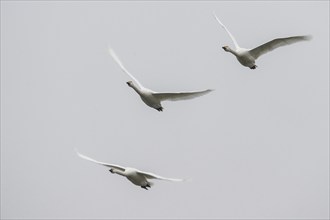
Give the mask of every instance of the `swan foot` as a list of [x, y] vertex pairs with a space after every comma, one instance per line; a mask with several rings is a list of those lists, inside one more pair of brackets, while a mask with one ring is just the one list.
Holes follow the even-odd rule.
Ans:
[[159, 112], [162, 111], [163, 111], [163, 107], [160, 107], [155, 109], [159, 111]]
[[250, 69], [256, 69], [257, 67], [257, 65], [253, 65], [255, 66], [250, 67]]
[[147, 186], [141, 186], [141, 188], [143, 188], [147, 190], [148, 190]]
[[145, 186], [151, 188], [150, 184], [149, 183]]

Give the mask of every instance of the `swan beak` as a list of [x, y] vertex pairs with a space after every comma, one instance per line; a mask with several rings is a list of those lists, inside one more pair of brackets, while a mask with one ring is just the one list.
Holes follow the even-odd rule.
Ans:
[[226, 46], [223, 46], [222, 49], [226, 51]]

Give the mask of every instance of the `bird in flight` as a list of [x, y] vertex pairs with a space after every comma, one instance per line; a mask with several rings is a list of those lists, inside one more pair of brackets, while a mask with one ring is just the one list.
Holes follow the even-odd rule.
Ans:
[[177, 182], [184, 181], [184, 179], [181, 179], [167, 178], [151, 173], [138, 170], [138, 169], [120, 166], [118, 165], [101, 162], [95, 160], [84, 155], [80, 153], [75, 149], [77, 155], [83, 159], [84, 159], [107, 167], [111, 169], [109, 171], [113, 174], [117, 174], [126, 177], [129, 181], [138, 186], [139, 186], [144, 189], [148, 190], [153, 184], [150, 180], [151, 179], [156, 179], [160, 180], [173, 181]]
[[171, 101], [185, 100], [195, 98], [206, 94], [214, 90], [209, 89], [201, 91], [169, 92], [156, 92], [144, 87], [124, 66], [114, 51], [109, 46], [109, 52], [111, 56], [114, 60], [119, 66], [127, 75], [133, 79], [133, 81], [129, 81], [128, 80], [127, 85], [135, 90], [139, 95], [144, 103], [150, 107], [155, 109], [159, 111], [163, 111], [163, 108], [161, 104], [162, 101], [170, 100]]
[[213, 14], [215, 18], [218, 22], [225, 30], [228, 34], [232, 40], [235, 46], [235, 49], [233, 49], [228, 46], [223, 46], [222, 48], [227, 52], [229, 52], [236, 56], [237, 60], [244, 66], [248, 67], [251, 69], [256, 69], [257, 65], [255, 64], [256, 58], [257, 60], [260, 56], [277, 48], [280, 47], [292, 44], [297, 42], [309, 40], [312, 39], [310, 35], [299, 36], [295, 36], [283, 38], [280, 38], [274, 39], [253, 49], [249, 49], [241, 48], [234, 37], [226, 27], [220, 20], [216, 15], [214, 12]]

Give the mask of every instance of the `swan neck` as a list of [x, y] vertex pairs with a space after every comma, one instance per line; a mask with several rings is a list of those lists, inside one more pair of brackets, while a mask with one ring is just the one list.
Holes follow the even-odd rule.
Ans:
[[122, 176], [126, 176], [125, 173], [126, 172], [122, 172], [124, 171], [114, 169], [113, 172], [114, 173]]
[[137, 93], [141, 95], [142, 92], [140, 91], [142, 90], [135, 85], [133, 83], [131, 86]]
[[228, 48], [228, 52], [232, 53], [233, 55], [238, 56], [238, 53], [234, 50], [230, 48]]

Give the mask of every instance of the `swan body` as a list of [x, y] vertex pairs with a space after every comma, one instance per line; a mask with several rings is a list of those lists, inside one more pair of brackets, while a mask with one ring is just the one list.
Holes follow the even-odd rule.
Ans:
[[279, 38], [272, 40], [253, 49], [249, 49], [241, 48], [234, 37], [226, 27], [220, 20], [216, 15], [217, 14], [213, 13], [215, 18], [218, 22], [225, 30], [232, 40], [235, 46], [235, 49], [233, 49], [228, 46], [223, 46], [222, 48], [227, 52], [229, 52], [233, 54], [242, 65], [250, 68], [251, 69], [256, 69], [257, 65], [255, 63], [256, 59], [257, 59], [262, 55], [271, 51], [279, 47], [280, 47], [292, 44], [297, 42], [310, 40], [311, 36], [307, 35], [301, 36], [295, 36], [283, 38]]
[[164, 93], [156, 92], [144, 87], [130, 72], [129, 73], [115, 53], [111, 48], [109, 48], [109, 52], [112, 57], [117, 64], [118, 64], [123, 71], [133, 79], [133, 81], [129, 81], [128, 80], [127, 85], [136, 91], [139, 95], [143, 102], [150, 107], [155, 109], [159, 111], [163, 111], [163, 108], [160, 102], [169, 100], [173, 101], [184, 100], [195, 98], [206, 94], [214, 90], [209, 89], [200, 91], [178, 92], [166, 92]]
[[117, 174], [125, 177], [131, 182], [135, 185], [140, 186], [140, 187], [145, 189], [149, 188], [154, 184], [148, 180], [150, 179], [154, 179], [170, 181], [177, 181], [175, 182], [181, 181], [185, 181], [182, 179], [166, 178], [155, 174], [142, 171], [139, 170], [134, 168], [120, 166], [118, 165], [100, 162], [81, 154], [76, 150], [76, 152], [78, 156], [86, 160], [105, 166], [110, 168], [110, 172], [114, 174]]

